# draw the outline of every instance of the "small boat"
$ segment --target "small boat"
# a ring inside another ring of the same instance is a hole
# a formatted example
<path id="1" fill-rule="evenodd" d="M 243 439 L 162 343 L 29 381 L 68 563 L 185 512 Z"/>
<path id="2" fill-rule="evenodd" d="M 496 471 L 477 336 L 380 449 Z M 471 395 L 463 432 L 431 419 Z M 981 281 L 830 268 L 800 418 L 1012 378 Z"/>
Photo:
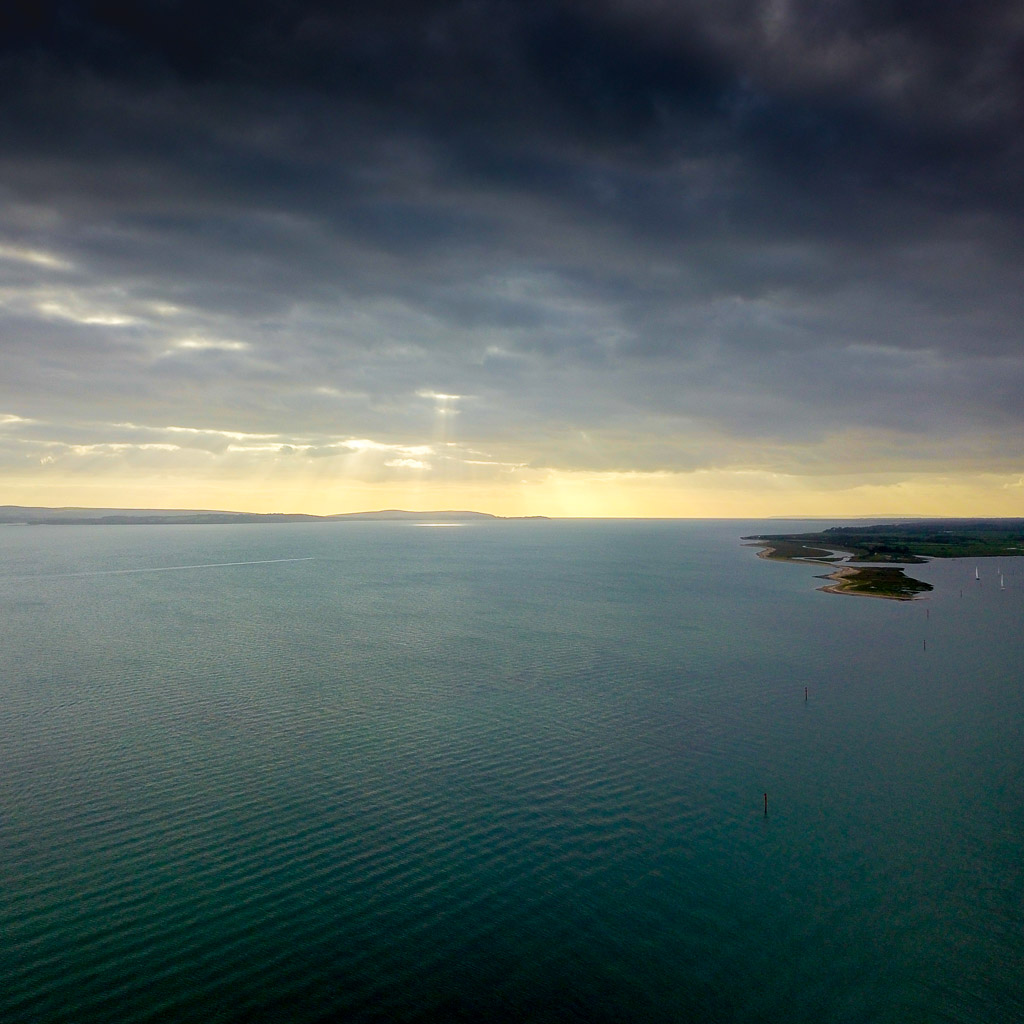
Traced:
<path id="1" fill-rule="evenodd" d="M 978 568 L 976 565 L 975 574 L 975 579 L 979 581 L 980 581 L 980 577 Z"/>
<path id="2" fill-rule="evenodd" d="M 1002 573 L 1000 573 L 1000 590 L 1006 590 L 1005 585 L 1004 578 Z"/>

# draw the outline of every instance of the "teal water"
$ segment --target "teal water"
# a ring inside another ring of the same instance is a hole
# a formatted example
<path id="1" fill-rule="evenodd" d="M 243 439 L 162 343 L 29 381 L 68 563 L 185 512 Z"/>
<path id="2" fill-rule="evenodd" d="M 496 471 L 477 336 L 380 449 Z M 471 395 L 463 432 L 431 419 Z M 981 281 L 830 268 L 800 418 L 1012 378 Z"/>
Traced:
<path id="1" fill-rule="evenodd" d="M 924 602 L 902 603 L 818 594 L 814 567 L 760 561 L 738 538 L 788 524 L 717 522 L 498 522 L 435 530 L 398 523 L 191 527 L 2 527 L 0 532 L 0 1021 L 432 1021 L 1015 1022 L 1024 1019 L 1024 559 L 1003 559 L 1004 592 L 991 563 L 933 562 L 915 572 L 937 586 Z"/>

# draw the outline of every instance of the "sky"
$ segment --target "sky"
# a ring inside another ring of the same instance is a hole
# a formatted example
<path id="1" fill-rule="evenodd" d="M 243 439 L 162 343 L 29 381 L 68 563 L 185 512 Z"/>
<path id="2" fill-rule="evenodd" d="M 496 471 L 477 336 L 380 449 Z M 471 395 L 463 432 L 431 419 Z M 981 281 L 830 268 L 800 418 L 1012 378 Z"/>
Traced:
<path id="1" fill-rule="evenodd" d="M 0 8 L 0 504 L 183 508 L 329 513 L 381 508 L 471 508 L 505 516 L 1024 515 L 1024 8 L 1018 0 L 714 0 L 586 0 L 332 3 L 277 0 L 11 0 Z"/>

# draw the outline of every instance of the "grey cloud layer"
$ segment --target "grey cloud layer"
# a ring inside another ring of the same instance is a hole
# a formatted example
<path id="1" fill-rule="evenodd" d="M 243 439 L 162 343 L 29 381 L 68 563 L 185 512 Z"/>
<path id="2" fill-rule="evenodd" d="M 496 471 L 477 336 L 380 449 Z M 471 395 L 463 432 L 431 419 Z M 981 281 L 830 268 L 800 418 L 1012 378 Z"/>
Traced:
<path id="1" fill-rule="evenodd" d="M 861 460 L 940 463 L 942 449 L 979 468 L 1011 463 L 1024 431 L 1022 179 L 1024 21 L 1016 4 L 783 3 L 608 3 L 396 3 L 356 12 L 328 4 L 193 4 L 52 3 L 0 15 L 0 319 L 0 410 L 103 442 L 119 443 L 110 424 L 126 422 L 272 435 L 309 453 L 360 436 L 409 447 L 436 429 L 436 406 L 423 392 L 461 395 L 451 434 L 502 460 L 565 467 L 667 469 L 736 464 L 808 470 L 806 452 L 831 433 L 897 432 Z"/>

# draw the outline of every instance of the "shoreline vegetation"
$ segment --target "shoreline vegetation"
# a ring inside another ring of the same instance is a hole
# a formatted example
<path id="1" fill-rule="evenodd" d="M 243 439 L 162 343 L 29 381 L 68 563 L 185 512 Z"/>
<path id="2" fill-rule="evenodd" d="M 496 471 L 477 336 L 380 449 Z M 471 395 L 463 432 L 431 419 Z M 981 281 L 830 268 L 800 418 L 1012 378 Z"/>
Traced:
<path id="1" fill-rule="evenodd" d="M 833 580 L 831 584 L 818 588 L 827 593 L 853 595 L 907 601 L 933 589 L 932 585 L 905 575 L 903 568 L 893 567 L 870 567 L 843 565 L 830 573 L 815 578 Z M 813 564 L 832 565 L 842 561 L 842 556 L 834 550 L 806 547 L 780 542 L 779 547 L 769 546 L 758 552 L 758 557 L 776 561 L 805 562 Z"/>
<path id="2" fill-rule="evenodd" d="M 931 585 L 906 575 L 902 565 L 923 563 L 933 558 L 981 558 L 1024 555 L 1024 519 L 979 520 L 945 519 L 941 520 L 920 520 L 868 526 L 834 527 L 815 533 L 759 535 L 742 538 L 762 548 L 757 555 L 768 560 L 807 563 L 833 567 L 833 571 L 818 578 L 833 580 L 831 584 L 820 589 L 826 592 L 907 601 L 934 589 Z M 886 565 L 850 563 L 891 563 Z"/>

